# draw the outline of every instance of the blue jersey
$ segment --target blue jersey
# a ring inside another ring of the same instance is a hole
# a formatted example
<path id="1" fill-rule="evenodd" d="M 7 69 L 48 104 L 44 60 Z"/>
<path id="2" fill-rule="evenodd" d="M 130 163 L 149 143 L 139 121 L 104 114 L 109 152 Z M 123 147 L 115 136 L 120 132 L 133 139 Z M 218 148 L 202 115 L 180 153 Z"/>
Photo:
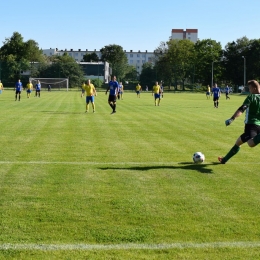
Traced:
<path id="1" fill-rule="evenodd" d="M 40 90 L 41 89 L 41 85 L 42 84 L 38 83 L 35 85 L 36 90 Z"/>
<path id="2" fill-rule="evenodd" d="M 220 88 L 216 87 L 215 86 L 212 90 L 213 95 L 215 98 L 220 96 Z"/>
<path id="3" fill-rule="evenodd" d="M 16 91 L 22 91 L 22 83 L 21 82 L 17 82 L 15 85 L 16 89 Z"/>
<path id="4" fill-rule="evenodd" d="M 229 91 L 229 87 L 226 87 L 225 90 L 226 93 L 228 94 L 230 90 Z"/>
<path id="5" fill-rule="evenodd" d="M 110 95 L 117 95 L 118 91 L 119 85 L 117 81 L 110 81 L 109 83 Z"/>

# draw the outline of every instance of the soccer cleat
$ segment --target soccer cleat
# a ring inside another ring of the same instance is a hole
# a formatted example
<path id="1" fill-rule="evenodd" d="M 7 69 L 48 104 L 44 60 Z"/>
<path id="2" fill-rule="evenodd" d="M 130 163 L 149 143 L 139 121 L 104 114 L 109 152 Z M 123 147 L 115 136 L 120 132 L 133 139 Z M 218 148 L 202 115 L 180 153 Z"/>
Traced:
<path id="1" fill-rule="evenodd" d="M 223 157 L 218 157 L 218 161 L 222 164 L 226 164 L 225 163 L 223 159 Z"/>
<path id="2" fill-rule="evenodd" d="M 93 113 L 95 113 L 95 110 L 93 110 Z"/>
<path id="3" fill-rule="evenodd" d="M 117 111 L 112 111 L 112 113 L 111 114 L 117 113 L 115 112 Z"/>
<path id="4" fill-rule="evenodd" d="M 88 110 L 86 110 L 85 113 L 88 113 Z"/>

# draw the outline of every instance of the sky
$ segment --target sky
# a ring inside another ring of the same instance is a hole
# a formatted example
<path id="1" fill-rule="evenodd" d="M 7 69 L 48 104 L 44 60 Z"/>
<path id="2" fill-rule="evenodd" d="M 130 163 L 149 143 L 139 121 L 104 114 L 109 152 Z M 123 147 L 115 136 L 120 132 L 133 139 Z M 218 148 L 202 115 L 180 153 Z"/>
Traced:
<path id="1" fill-rule="evenodd" d="M 223 49 L 227 44 L 245 36 L 249 39 L 260 39 L 260 25 L 259 21 L 260 0 L 220 0 L 216 1 L 206 0 L 162 0 L 158 1 L 146 0 L 71 0 L 1 0 L 0 5 L 0 48 L 6 39 L 11 37 L 15 31 L 20 33 L 25 41 L 32 39 L 36 41 L 40 49 L 58 48 L 59 50 L 70 49 L 79 50 L 99 50 L 105 46 L 112 44 L 120 45 L 125 51 L 145 51 L 152 52 L 163 42 L 169 41 L 172 29 L 198 29 L 198 36 L 199 40 L 211 39 L 221 43 Z"/>

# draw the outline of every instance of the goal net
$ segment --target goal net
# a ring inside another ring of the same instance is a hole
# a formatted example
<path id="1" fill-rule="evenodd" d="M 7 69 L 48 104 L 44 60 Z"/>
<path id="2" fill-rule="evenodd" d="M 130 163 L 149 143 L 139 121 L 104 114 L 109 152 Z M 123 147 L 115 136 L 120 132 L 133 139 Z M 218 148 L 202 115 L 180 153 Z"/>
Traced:
<path id="1" fill-rule="evenodd" d="M 44 90 L 64 90 L 68 91 L 69 85 L 69 79 L 67 78 L 29 78 L 29 79 L 32 83 L 34 87 L 38 80 L 39 80 L 41 84 L 41 89 Z"/>

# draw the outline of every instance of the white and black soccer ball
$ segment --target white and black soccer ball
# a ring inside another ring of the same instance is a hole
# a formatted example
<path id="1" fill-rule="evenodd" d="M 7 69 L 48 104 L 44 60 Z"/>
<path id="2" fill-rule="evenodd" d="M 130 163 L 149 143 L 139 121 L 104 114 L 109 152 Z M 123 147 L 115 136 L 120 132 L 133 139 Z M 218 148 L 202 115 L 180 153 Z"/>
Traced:
<path id="1" fill-rule="evenodd" d="M 195 152 L 193 155 L 193 162 L 199 164 L 199 163 L 203 163 L 205 160 L 205 155 L 203 153 L 199 152 Z"/>

